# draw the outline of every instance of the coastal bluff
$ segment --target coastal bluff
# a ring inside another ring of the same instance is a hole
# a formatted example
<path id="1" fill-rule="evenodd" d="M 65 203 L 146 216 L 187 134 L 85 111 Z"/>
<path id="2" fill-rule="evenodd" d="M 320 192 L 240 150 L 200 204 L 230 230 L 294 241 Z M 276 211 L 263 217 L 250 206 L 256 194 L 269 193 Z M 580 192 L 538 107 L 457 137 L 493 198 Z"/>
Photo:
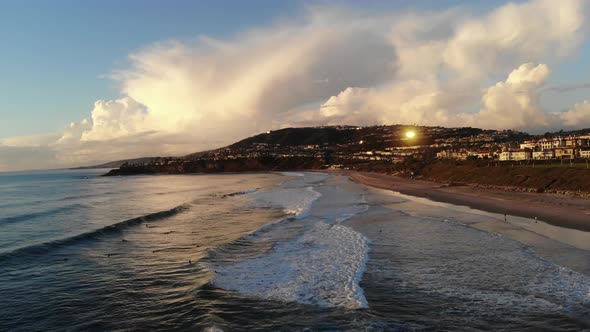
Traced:
<path id="1" fill-rule="evenodd" d="M 587 159 L 569 160 L 548 160 L 502 161 L 492 158 L 481 159 L 474 156 L 465 160 L 441 159 L 436 154 L 445 149 L 484 149 L 501 151 L 524 141 L 547 136 L 568 134 L 561 132 L 534 136 L 523 132 L 506 130 L 501 131 L 472 128 L 452 128 L 399 125 L 362 127 L 354 126 L 331 126 L 300 128 L 289 128 L 258 134 L 222 148 L 199 152 L 180 157 L 158 157 L 131 159 L 112 164 L 119 167 L 109 171 L 106 176 L 157 174 L 223 173 L 298 170 L 330 170 L 372 172 L 408 178 L 426 180 L 449 186 L 465 185 L 487 188 L 541 193 L 545 192 L 581 196 L 590 196 L 590 170 Z M 411 137 L 405 134 L 412 132 Z"/>

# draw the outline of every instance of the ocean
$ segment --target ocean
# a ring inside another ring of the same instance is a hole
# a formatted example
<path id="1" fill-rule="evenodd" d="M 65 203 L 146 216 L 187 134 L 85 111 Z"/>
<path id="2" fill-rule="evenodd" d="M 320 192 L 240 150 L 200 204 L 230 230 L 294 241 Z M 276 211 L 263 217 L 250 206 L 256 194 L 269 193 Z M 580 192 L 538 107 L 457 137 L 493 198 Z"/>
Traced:
<path id="1" fill-rule="evenodd" d="M 37 172 L 0 173 L 0 331 L 254 331 L 465 331 L 488 330 L 549 331 L 577 331 L 590 329 L 590 252 L 585 247 L 587 234 L 570 233 L 554 238 L 534 233 L 545 243 L 572 254 L 571 263 L 541 250 L 552 246 L 520 242 L 505 234 L 530 234 L 524 219 L 512 224 L 502 223 L 500 216 L 426 201 L 353 183 L 343 175 L 311 172 L 101 177 L 107 170 L 64 170 Z"/>

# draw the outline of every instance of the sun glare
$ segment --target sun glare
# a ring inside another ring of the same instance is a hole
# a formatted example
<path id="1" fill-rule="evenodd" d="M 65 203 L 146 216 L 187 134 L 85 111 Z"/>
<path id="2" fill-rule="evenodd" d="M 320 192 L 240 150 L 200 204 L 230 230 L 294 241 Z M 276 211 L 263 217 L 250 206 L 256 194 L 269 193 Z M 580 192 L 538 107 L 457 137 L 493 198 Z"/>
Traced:
<path id="1" fill-rule="evenodd" d="M 414 138 L 416 134 L 415 133 L 414 131 L 410 131 L 406 132 L 406 137 L 409 138 Z"/>

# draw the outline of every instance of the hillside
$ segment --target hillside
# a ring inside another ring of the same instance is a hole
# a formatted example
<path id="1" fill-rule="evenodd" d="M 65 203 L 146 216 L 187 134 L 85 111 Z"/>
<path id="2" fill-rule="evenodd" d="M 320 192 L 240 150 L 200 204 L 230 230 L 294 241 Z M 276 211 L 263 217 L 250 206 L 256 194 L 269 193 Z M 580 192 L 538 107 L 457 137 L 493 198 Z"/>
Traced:
<path id="1" fill-rule="evenodd" d="M 363 140 L 363 148 L 379 150 L 389 147 L 424 145 L 434 144 L 437 139 L 472 137 L 488 132 L 495 133 L 497 131 L 487 131 L 476 128 L 456 128 L 428 127 L 401 125 L 393 125 L 391 126 L 372 126 L 368 127 L 342 126 L 311 127 L 303 128 L 288 128 L 264 133 L 242 140 L 227 147 L 231 149 L 242 149 L 250 147 L 256 144 L 263 144 L 287 146 L 318 145 L 326 145 L 334 147 L 345 145 L 354 145 Z M 414 140 L 408 140 L 404 135 L 409 131 L 417 132 Z"/>
<path id="2" fill-rule="evenodd" d="M 510 143 L 529 137 L 525 132 L 485 130 L 474 128 L 451 128 L 399 125 L 362 127 L 352 126 L 332 126 L 297 128 L 288 128 L 271 131 L 247 138 L 223 148 L 199 152 L 176 158 L 155 158 L 151 160 L 129 160 L 122 163 L 119 170 L 115 170 L 109 175 L 126 174 L 215 172 L 288 169 L 302 169 L 334 167 L 392 172 L 408 171 L 408 167 L 413 168 L 417 160 L 430 160 L 439 148 L 450 145 L 463 146 Z M 407 137 L 408 132 L 414 133 L 414 137 Z"/>
<path id="3" fill-rule="evenodd" d="M 287 128 L 259 134 L 242 140 L 223 148 L 190 154 L 181 159 L 188 160 L 213 157 L 218 158 L 223 158 L 229 155 L 252 153 L 292 153 L 309 155 L 303 151 L 313 149 L 314 152 L 326 152 L 347 155 L 361 151 L 380 151 L 388 149 L 427 146 L 443 144 L 448 141 L 454 144 L 463 144 L 470 145 L 488 142 L 513 142 L 531 137 L 529 134 L 515 131 L 507 131 L 485 130 L 471 127 L 457 128 L 431 127 L 403 125 L 391 125 L 389 126 L 371 126 L 367 127 L 347 126 L 327 126 L 319 127 Z M 415 132 L 415 137 L 411 139 L 407 138 L 406 133 L 410 131 Z"/>
<path id="4" fill-rule="evenodd" d="M 436 152 L 450 148 L 457 149 L 464 148 L 500 151 L 506 146 L 513 147 L 526 140 L 540 137 L 517 131 L 501 131 L 472 128 L 454 128 L 393 125 L 364 127 L 348 126 L 335 126 L 281 129 L 249 137 L 223 148 L 195 153 L 180 158 L 151 158 L 120 161 L 120 168 L 111 171 L 107 175 L 210 173 L 221 172 L 297 170 L 332 168 L 374 172 L 421 178 L 441 183 L 458 183 L 542 192 L 590 192 L 590 170 L 583 168 L 557 167 L 526 167 L 515 163 L 480 160 L 455 161 L 436 159 Z M 414 132 L 414 137 L 407 136 L 407 132 Z"/>

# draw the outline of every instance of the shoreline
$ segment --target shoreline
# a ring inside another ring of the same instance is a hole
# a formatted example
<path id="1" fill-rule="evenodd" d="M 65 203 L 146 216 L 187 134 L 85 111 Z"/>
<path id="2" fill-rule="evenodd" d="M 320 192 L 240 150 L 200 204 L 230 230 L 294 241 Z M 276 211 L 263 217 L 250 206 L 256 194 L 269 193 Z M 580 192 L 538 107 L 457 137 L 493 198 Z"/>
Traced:
<path id="1" fill-rule="evenodd" d="M 556 194 L 542 193 L 518 192 L 495 189 L 485 189 L 466 186 L 445 186 L 438 183 L 420 180 L 412 180 L 379 173 L 361 172 L 341 172 L 355 182 L 377 188 L 395 191 L 407 195 L 426 198 L 434 201 L 466 206 L 483 211 L 533 219 L 537 217 L 541 221 L 555 226 L 590 232 L 590 199 L 571 197 Z"/>

